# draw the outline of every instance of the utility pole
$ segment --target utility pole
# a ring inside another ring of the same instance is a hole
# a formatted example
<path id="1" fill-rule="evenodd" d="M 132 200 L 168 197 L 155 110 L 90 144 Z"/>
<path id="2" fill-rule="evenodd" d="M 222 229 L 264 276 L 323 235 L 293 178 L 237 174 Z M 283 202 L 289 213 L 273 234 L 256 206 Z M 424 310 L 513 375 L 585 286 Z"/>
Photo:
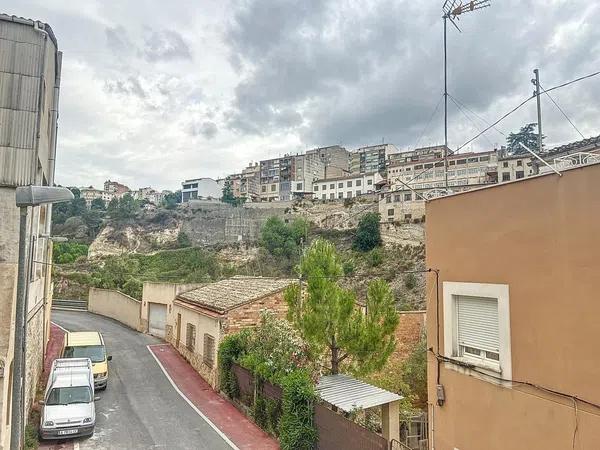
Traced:
<path id="1" fill-rule="evenodd" d="M 532 82 L 536 88 L 534 94 L 535 96 L 536 94 L 537 104 L 538 130 L 538 153 L 542 153 L 542 143 L 543 137 L 542 128 L 541 105 L 540 88 L 539 73 L 539 69 L 535 68 L 533 71 L 535 75 L 535 79 Z"/>

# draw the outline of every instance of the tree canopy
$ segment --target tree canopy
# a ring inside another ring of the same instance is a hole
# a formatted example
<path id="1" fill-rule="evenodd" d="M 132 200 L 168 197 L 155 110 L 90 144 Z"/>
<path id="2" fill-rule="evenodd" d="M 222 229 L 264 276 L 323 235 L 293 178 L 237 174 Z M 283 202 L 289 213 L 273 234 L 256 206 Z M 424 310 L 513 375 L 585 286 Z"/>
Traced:
<path id="1" fill-rule="evenodd" d="M 303 293 L 299 284 L 292 285 L 285 290 L 285 299 L 289 307 L 288 317 L 302 333 L 304 339 L 314 347 L 317 353 L 320 349 L 326 354 L 333 374 L 339 373 L 341 364 L 345 361 L 350 370 L 356 373 L 368 373 L 382 368 L 395 347 L 395 330 L 398 323 L 398 317 L 395 310 L 393 294 L 387 282 L 377 279 L 369 283 L 364 313 L 357 307 L 355 293 L 340 286 L 339 281 L 343 274 L 342 263 L 333 243 L 322 239 L 316 239 L 305 253 L 299 266 L 300 278 L 306 282 L 306 289 Z"/>
<path id="2" fill-rule="evenodd" d="M 294 219 L 291 224 L 287 224 L 279 217 L 273 216 L 268 219 L 261 230 L 261 243 L 272 255 L 289 257 L 299 254 L 299 246 L 306 237 L 308 232 L 308 224 L 306 220 L 299 218 Z"/>
<path id="3" fill-rule="evenodd" d="M 171 210 L 176 208 L 177 204 L 181 203 L 181 191 L 179 190 L 175 192 L 169 192 L 165 194 L 162 201 L 162 205 L 167 209 Z"/>
<path id="4" fill-rule="evenodd" d="M 233 190 L 231 178 L 226 178 L 222 192 L 222 196 L 221 201 L 229 204 L 233 206 L 239 206 L 244 203 L 246 199 L 244 198 L 235 197 Z"/>
<path id="5" fill-rule="evenodd" d="M 357 250 L 365 252 L 369 251 L 381 245 L 382 241 L 380 231 L 380 214 L 372 212 L 368 212 L 362 216 L 359 222 L 353 244 L 353 247 Z"/>
<path id="6" fill-rule="evenodd" d="M 518 133 L 510 133 L 507 139 L 507 148 L 510 154 L 516 154 L 527 153 L 527 151 L 519 144 L 522 143 L 534 152 L 539 152 L 538 143 L 538 134 L 534 131 L 537 127 L 537 123 L 529 123 L 522 127 Z M 546 137 L 542 136 L 542 140 Z"/>

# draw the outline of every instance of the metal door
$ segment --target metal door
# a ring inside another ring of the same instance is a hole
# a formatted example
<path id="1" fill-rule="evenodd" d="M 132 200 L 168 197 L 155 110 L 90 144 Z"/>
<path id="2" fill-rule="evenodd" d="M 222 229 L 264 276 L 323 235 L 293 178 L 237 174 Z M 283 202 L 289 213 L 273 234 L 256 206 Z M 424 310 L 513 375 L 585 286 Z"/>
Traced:
<path id="1" fill-rule="evenodd" d="M 165 332 L 167 309 L 166 305 L 154 303 L 149 303 L 149 333 L 155 336 L 163 338 L 165 337 Z"/>

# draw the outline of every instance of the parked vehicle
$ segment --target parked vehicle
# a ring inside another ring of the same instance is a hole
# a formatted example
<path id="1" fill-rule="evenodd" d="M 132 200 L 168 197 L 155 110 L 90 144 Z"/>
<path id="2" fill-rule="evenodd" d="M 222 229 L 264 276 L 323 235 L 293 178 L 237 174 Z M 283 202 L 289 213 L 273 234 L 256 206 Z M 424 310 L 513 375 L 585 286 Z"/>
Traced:
<path id="1" fill-rule="evenodd" d="M 112 361 L 112 356 L 107 356 L 104 341 L 101 333 L 94 331 L 87 331 L 85 332 L 68 332 L 65 337 L 62 353 L 62 358 L 89 358 L 93 364 L 94 384 L 96 389 L 101 390 L 106 389 L 108 380 L 108 361 Z"/>
<path id="2" fill-rule="evenodd" d="M 98 399 L 95 395 L 92 363 L 89 358 L 72 358 L 68 359 L 56 359 L 52 365 L 44 397 L 40 420 L 40 438 L 45 439 L 53 439 L 93 435 L 95 426 L 95 406 L 94 401 Z"/>

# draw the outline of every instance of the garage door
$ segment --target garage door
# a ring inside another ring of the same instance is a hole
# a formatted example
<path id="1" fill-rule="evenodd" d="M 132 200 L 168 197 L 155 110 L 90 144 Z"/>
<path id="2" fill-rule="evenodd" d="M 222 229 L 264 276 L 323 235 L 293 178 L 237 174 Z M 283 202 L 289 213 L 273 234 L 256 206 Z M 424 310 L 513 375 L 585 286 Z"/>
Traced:
<path id="1" fill-rule="evenodd" d="M 165 330 L 167 309 L 166 305 L 153 303 L 149 303 L 149 333 L 155 336 L 163 338 L 165 337 Z"/>

